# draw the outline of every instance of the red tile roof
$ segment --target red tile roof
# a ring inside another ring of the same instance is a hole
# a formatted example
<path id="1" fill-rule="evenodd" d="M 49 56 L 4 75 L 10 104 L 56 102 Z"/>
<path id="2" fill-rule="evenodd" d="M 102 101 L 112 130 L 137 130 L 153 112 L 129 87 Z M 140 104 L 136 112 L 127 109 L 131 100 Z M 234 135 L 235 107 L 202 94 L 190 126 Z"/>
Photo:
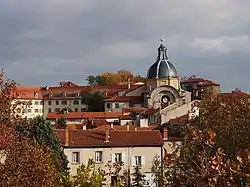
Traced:
<path id="1" fill-rule="evenodd" d="M 110 140 L 109 142 L 105 142 L 105 131 L 89 130 L 69 130 L 69 147 L 80 147 L 84 148 L 95 147 L 143 147 L 162 146 L 163 144 L 163 140 L 161 135 L 159 131 L 110 131 Z M 56 130 L 56 133 L 62 144 L 65 143 L 65 130 Z"/>
<path id="2" fill-rule="evenodd" d="M 15 91 L 18 95 L 13 97 L 24 99 L 43 99 L 43 97 L 42 92 L 40 87 L 24 86 L 17 86 L 15 90 Z"/>
<path id="3" fill-rule="evenodd" d="M 185 115 L 181 116 L 180 116 L 173 119 L 170 119 L 169 122 L 171 124 L 179 125 L 183 125 L 187 124 L 188 120 L 188 114 Z"/>
<path id="4" fill-rule="evenodd" d="M 197 85 L 210 85 L 219 86 L 219 84 L 214 82 L 210 80 L 208 80 L 201 78 L 189 78 L 180 82 L 183 83 L 200 83 Z"/>
<path id="5" fill-rule="evenodd" d="M 50 114 L 49 112 L 47 118 L 50 119 L 57 119 L 61 117 L 67 119 L 96 119 L 94 118 L 101 119 L 113 118 L 117 118 L 122 114 L 119 112 L 71 112 L 65 113 L 55 112 L 51 112 Z"/>
<path id="6" fill-rule="evenodd" d="M 62 81 L 61 83 L 60 81 L 60 86 L 66 87 L 71 86 L 79 86 L 77 84 L 70 81 Z"/>
<path id="7" fill-rule="evenodd" d="M 131 102 L 135 104 L 143 104 L 144 102 L 144 98 L 141 96 L 114 96 L 114 97 L 104 100 L 106 102 Z"/>
<path id="8" fill-rule="evenodd" d="M 154 130 L 155 126 L 143 127 L 138 127 L 134 125 L 129 125 L 129 131 L 150 131 Z M 110 130 L 121 131 L 128 131 L 128 129 L 127 125 L 113 125 L 113 128 Z M 106 129 L 106 125 L 102 125 L 98 127 L 93 130 L 101 131 L 105 131 Z"/>
<path id="9" fill-rule="evenodd" d="M 227 93 L 219 93 L 219 98 L 228 99 L 230 99 L 236 97 L 249 97 L 250 95 L 250 94 L 247 93 L 240 90 L 238 91 L 234 91 Z"/>
<path id="10" fill-rule="evenodd" d="M 122 108 L 122 112 L 123 114 L 125 113 L 129 113 L 136 112 L 134 113 L 139 114 L 144 111 L 148 109 L 146 108 Z"/>
<path id="11" fill-rule="evenodd" d="M 125 91 L 125 95 L 126 94 L 135 90 L 143 86 L 145 86 L 145 84 L 141 85 L 133 85 L 128 89 Z"/>
<path id="12" fill-rule="evenodd" d="M 143 115 L 152 115 L 160 111 L 158 110 L 160 109 L 149 108 L 144 111 L 140 113 Z"/>

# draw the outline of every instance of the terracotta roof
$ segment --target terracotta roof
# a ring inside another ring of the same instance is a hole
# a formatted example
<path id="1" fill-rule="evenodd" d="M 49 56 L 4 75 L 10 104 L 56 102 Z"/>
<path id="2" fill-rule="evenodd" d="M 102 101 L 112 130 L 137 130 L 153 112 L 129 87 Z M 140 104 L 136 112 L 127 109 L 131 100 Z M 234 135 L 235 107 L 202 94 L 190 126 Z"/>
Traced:
<path id="1" fill-rule="evenodd" d="M 14 98 L 29 99 L 43 99 L 43 97 L 42 92 L 40 87 L 24 86 L 18 86 L 15 88 L 15 92 L 19 95 L 13 97 L 16 97 Z"/>
<path id="2" fill-rule="evenodd" d="M 189 78 L 185 80 L 180 81 L 182 82 L 180 83 L 200 83 L 197 85 L 214 85 L 217 86 L 215 85 L 219 86 L 219 84 L 214 82 L 210 80 L 208 80 L 201 78 Z"/>
<path id="3" fill-rule="evenodd" d="M 250 94 L 249 94 L 245 92 L 243 92 L 239 90 L 240 91 L 233 91 L 229 93 L 219 93 L 218 98 L 221 99 L 230 99 L 238 97 L 250 97 Z"/>
<path id="4" fill-rule="evenodd" d="M 188 121 L 188 114 L 178 117 L 174 118 L 175 119 L 170 119 L 169 122 L 170 124 L 183 125 L 187 123 Z"/>
<path id="5" fill-rule="evenodd" d="M 135 119 L 130 115 L 120 115 L 119 118 L 121 120 L 130 120 Z"/>
<path id="6" fill-rule="evenodd" d="M 123 114 L 125 113 L 129 113 L 136 112 L 134 113 L 139 114 L 144 111 L 148 109 L 146 108 L 122 108 L 122 112 Z"/>
<path id="7" fill-rule="evenodd" d="M 145 127 L 138 127 L 134 125 L 129 125 L 129 131 L 150 131 L 154 130 L 155 126 L 151 125 L 153 126 Z M 110 130 L 119 131 L 126 131 L 128 130 L 127 127 L 128 129 L 127 125 L 113 125 L 113 128 Z M 106 125 L 102 125 L 98 127 L 93 130 L 101 131 L 105 131 L 106 129 Z"/>
<path id="8" fill-rule="evenodd" d="M 144 111 L 140 113 L 143 115 L 152 115 L 160 111 L 158 110 L 160 109 L 149 108 Z"/>
<path id="9" fill-rule="evenodd" d="M 86 119 L 97 118 L 101 119 L 114 118 L 118 118 L 121 113 L 119 112 L 71 112 L 65 113 L 55 112 L 51 112 L 50 114 L 49 112 L 47 118 L 50 119 L 56 119 L 62 117 L 66 119 Z"/>
<path id="10" fill-rule="evenodd" d="M 106 102 L 131 102 L 137 104 L 143 104 L 144 102 L 144 98 L 141 96 L 114 96 L 114 97 L 104 100 Z"/>
<path id="11" fill-rule="evenodd" d="M 141 84 L 143 85 L 133 85 L 128 89 L 125 91 L 125 95 L 126 94 L 135 90 L 145 85 L 146 84 Z"/>
<path id="12" fill-rule="evenodd" d="M 163 140 L 159 131 L 110 131 L 110 142 L 105 142 L 105 131 L 89 130 L 74 130 L 70 131 L 69 129 L 69 146 L 67 147 L 80 147 L 84 148 L 95 147 L 141 147 L 162 146 L 163 144 Z M 60 140 L 60 142 L 65 143 L 65 130 L 56 130 L 57 135 Z"/>
<path id="13" fill-rule="evenodd" d="M 62 81 L 61 83 L 60 81 L 60 86 L 66 87 L 69 86 L 79 86 L 77 84 L 70 81 Z"/>

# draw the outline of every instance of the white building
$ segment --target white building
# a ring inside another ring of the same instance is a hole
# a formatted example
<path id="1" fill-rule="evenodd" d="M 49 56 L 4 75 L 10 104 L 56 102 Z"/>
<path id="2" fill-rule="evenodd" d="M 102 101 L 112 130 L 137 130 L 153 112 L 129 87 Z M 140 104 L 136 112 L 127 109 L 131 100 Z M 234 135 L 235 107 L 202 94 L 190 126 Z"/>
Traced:
<path id="1" fill-rule="evenodd" d="M 17 94 L 14 99 L 12 104 L 14 105 L 16 104 L 17 105 L 15 108 L 17 113 L 23 117 L 26 118 L 33 118 L 37 116 L 43 116 L 43 96 L 40 87 L 33 87 L 17 86 L 16 89 Z"/>

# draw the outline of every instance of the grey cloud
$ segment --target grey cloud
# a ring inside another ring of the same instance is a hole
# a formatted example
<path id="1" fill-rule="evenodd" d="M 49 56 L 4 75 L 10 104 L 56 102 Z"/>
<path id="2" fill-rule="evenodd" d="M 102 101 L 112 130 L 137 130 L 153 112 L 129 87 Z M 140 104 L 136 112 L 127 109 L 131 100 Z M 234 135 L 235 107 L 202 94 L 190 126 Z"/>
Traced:
<path id="1" fill-rule="evenodd" d="M 248 34 L 250 19 L 250 2 L 244 0 L 240 2 L 232 0 L 223 0 L 219 1 L 213 0 L 189 0 L 161 1 L 141 0 L 137 1 L 129 0 L 124 1 L 110 0 L 103 1 L 91 0 L 80 1 L 76 0 L 45 0 L 41 1 L 27 0 L 1 0 L 0 5 L 0 66 L 5 68 L 8 76 L 23 84 L 41 85 L 56 84 L 61 80 L 67 79 L 82 83 L 89 74 L 96 74 L 107 71 L 115 71 L 119 69 L 128 69 L 145 76 L 148 68 L 155 59 L 160 36 L 164 36 L 165 42 L 169 50 L 169 57 L 176 65 L 181 76 L 195 74 L 213 79 L 223 84 L 224 91 L 240 86 L 246 90 L 250 88 L 245 80 L 248 76 L 244 69 L 248 67 L 249 54 L 236 53 L 230 50 L 227 54 L 218 55 L 211 51 L 200 52 L 200 48 L 196 48 L 191 45 L 195 39 L 204 39 L 226 37 L 244 36 Z M 240 59 L 238 71 L 233 70 L 235 59 Z M 229 72 L 234 73 L 233 81 L 228 81 Z M 238 43 L 237 50 L 243 50 L 242 46 Z"/>

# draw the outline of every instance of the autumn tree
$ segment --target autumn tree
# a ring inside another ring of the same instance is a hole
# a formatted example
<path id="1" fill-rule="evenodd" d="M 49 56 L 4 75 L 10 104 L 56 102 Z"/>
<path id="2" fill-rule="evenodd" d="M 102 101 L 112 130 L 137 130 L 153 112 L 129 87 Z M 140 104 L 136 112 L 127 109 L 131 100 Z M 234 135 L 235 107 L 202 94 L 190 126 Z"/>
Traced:
<path id="1" fill-rule="evenodd" d="M 250 125 L 249 100 L 247 95 L 240 94 L 229 98 L 222 95 L 217 98 L 212 99 L 205 99 L 198 104 L 199 112 L 199 116 L 191 119 L 185 130 L 185 136 L 184 141 L 180 149 L 180 156 L 176 157 L 174 162 L 171 166 L 176 169 L 172 178 L 172 183 L 177 186 L 183 184 L 192 184 L 196 186 L 213 186 L 220 187 L 229 185 L 233 186 L 237 186 L 249 184 L 250 170 L 249 153 L 250 140 L 249 136 L 250 132 Z"/>
<path id="2" fill-rule="evenodd" d="M 0 141 L 1 154 L 0 171 L 0 186 L 14 186 L 21 187 L 26 186 L 41 187 L 43 186 L 54 187 L 58 178 L 58 174 L 59 174 L 54 166 L 53 161 L 50 155 L 51 154 L 50 149 L 43 149 L 38 146 L 34 144 L 27 138 L 21 135 L 12 128 L 2 125 L 1 128 L 1 137 L 7 136 L 8 138 L 7 142 Z M 8 132 L 6 135 L 6 130 Z"/>
<path id="3" fill-rule="evenodd" d="M 119 71 L 115 73 L 109 72 L 104 73 L 96 76 L 90 75 L 92 76 L 88 76 L 86 80 L 87 80 L 89 85 L 98 85 L 115 84 L 123 84 L 128 83 L 129 80 L 131 83 L 140 82 L 145 82 L 146 80 L 146 78 L 139 75 L 133 75 L 133 73 L 129 71 L 125 70 L 119 70 Z"/>

